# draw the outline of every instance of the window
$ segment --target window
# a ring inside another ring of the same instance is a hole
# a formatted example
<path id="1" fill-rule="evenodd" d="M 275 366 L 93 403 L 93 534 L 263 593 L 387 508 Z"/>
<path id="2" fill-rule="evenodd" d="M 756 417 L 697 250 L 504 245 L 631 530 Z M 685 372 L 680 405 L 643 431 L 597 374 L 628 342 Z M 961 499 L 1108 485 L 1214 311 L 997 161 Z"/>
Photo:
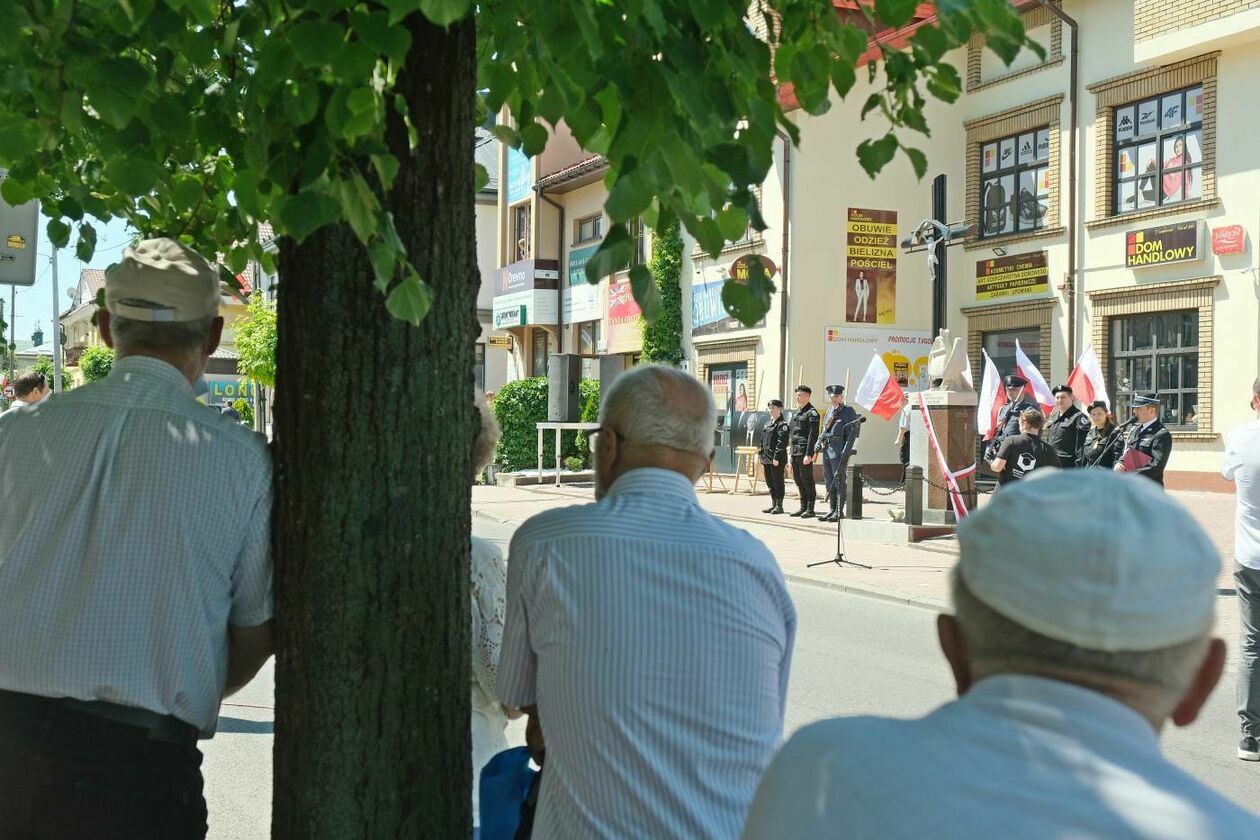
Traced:
<path id="1" fill-rule="evenodd" d="M 600 333 L 600 321 L 583 322 L 579 326 L 579 353 L 583 356 L 593 356 L 597 355 L 597 351 Z"/>
<path id="2" fill-rule="evenodd" d="M 634 248 L 631 266 L 640 265 L 647 263 L 647 230 L 641 218 L 636 218 L 630 224 L 629 229 Z"/>
<path id="3" fill-rule="evenodd" d="M 546 377 L 548 373 L 548 360 L 549 344 L 547 331 L 540 329 L 534 329 L 532 336 L 532 362 L 531 377 Z"/>
<path id="4" fill-rule="evenodd" d="M 996 331 L 984 331 L 983 336 L 983 348 L 997 368 L 1001 377 L 1016 372 L 1016 341 L 1032 363 L 1041 368 L 1041 329 L 1037 326 L 1019 329 Z"/>
<path id="5" fill-rule="evenodd" d="M 602 214 L 598 214 L 587 217 L 578 219 L 575 224 L 576 229 L 575 234 L 575 243 L 581 243 L 602 238 L 603 233 Z"/>
<path id="6" fill-rule="evenodd" d="M 485 393 L 486 371 L 486 345 L 478 342 L 475 346 L 475 360 L 474 364 L 475 384 L 476 393 Z"/>
<path id="7" fill-rule="evenodd" d="M 1050 151 L 1050 128 L 1043 127 L 982 144 L 980 152 L 981 212 L 981 238 L 1040 229 L 1044 227 L 1048 208 L 1051 184 Z"/>
<path id="8" fill-rule="evenodd" d="M 1115 415 L 1121 420 L 1130 416 L 1133 396 L 1138 394 L 1157 397 L 1161 404 L 1161 421 L 1171 428 L 1194 430 L 1198 429 L 1199 310 L 1190 310 L 1112 318 L 1110 322 L 1111 376 Z"/>
<path id="9" fill-rule="evenodd" d="M 531 235 L 531 208 L 529 204 L 522 204 L 511 209 L 512 227 L 512 242 L 511 246 L 512 262 L 516 262 L 530 258 L 532 248 Z"/>
<path id="10" fill-rule="evenodd" d="M 1122 213 L 1200 199 L 1203 195 L 1203 130 L 1204 96 L 1202 84 L 1116 108 L 1114 112 L 1115 162 L 1114 180 L 1115 184 L 1114 212 Z"/>

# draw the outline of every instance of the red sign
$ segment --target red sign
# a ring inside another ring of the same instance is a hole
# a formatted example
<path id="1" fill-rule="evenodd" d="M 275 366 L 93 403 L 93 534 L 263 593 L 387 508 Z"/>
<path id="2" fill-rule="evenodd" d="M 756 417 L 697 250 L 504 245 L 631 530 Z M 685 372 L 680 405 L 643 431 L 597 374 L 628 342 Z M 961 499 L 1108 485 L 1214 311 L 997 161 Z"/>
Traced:
<path id="1" fill-rule="evenodd" d="M 608 318 L 615 323 L 623 323 L 640 315 L 642 311 L 634 298 L 631 284 L 627 279 L 622 281 L 610 282 L 608 288 Z"/>
<path id="2" fill-rule="evenodd" d="M 1212 229 L 1212 250 L 1215 255 L 1228 255 L 1244 253 L 1246 248 L 1244 227 L 1236 224 Z"/>

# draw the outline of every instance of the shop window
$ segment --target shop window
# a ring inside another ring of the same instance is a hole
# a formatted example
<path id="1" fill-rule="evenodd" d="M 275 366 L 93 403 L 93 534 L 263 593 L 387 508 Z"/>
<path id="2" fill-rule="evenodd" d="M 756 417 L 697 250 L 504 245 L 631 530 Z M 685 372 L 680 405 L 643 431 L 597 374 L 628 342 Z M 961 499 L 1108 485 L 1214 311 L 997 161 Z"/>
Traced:
<path id="1" fill-rule="evenodd" d="M 641 218 L 636 218 L 630 224 L 630 233 L 634 248 L 631 262 L 632 266 L 645 264 L 648 258 L 647 237 L 647 228 Z"/>
<path id="2" fill-rule="evenodd" d="M 575 224 L 575 243 L 582 243 L 602 238 L 603 233 L 602 214 L 597 214 L 578 219 Z"/>
<path id="3" fill-rule="evenodd" d="M 530 258 L 532 248 L 531 225 L 531 206 L 527 203 L 511 208 L 512 232 L 512 262 L 516 262 Z"/>
<path id="4" fill-rule="evenodd" d="M 534 329 L 532 337 L 531 377 L 547 377 L 548 371 L 549 333 L 541 329 Z"/>
<path id="5" fill-rule="evenodd" d="M 596 356 L 600 334 L 600 321 L 583 322 L 579 326 L 579 354 L 583 356 Z"/>
<path id="6" fill-rule="evenodd" d="M 980 195 L 981 238 L 1041 229 L 1045 226 L 1051 191 L 1050 130 L 1047 126 L 984 143 L 980 149 Z"/>
<path id="7" fill-rule="evenodd" d="M 1115 162 L 1114 177 L 1115 185 L 1114 213 L 1123 213 L 1203 198 L 1203 129 L 1204 95 L 1202 84 L 1139 101 L 1114 109 Z"/>
<path id="8" fill-rule="evenodd" d="M 474 374 L 475 376 L 475 388 L 477 393 L 484 393 L 486 380 L 486 345 L 478 342 L 475 346 Z"/>
<path id="9" fill-rule="evenodd" d="M 1041 330 L 1039 326 L 1018 329 L 997 331 L 987 331 L 983 333 L 983 344 L 984 350 L 997 368 L 1001 377 L 1016 372 L 1016 342 L 1034 365 L 1041 369 Z"/>
<path id="10" fill-rule="evenodd" d="M 1167 427 L 1192 431 L 1198 429 L 1199 311 L 1187 310 L 1111 318 L 1110 324 L 1111 389 L 1116 417 L 1122 420 L 1130 416 L 1133 396 L 1140 395 L 1157 397 L 1161 404 L 1161 420 Z"/>

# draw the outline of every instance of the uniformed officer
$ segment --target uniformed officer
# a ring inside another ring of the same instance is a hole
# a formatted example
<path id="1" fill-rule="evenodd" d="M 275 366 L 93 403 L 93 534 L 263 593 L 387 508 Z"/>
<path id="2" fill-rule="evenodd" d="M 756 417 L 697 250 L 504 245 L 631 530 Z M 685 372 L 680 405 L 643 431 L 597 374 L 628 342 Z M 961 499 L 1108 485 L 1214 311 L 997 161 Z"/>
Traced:
<path id="1" fill-rule="evenodd" d="M 790 423 L 790 435 L 793 476 L 800 495 L 800 509 L 789 516 L 813 519 L 816 500 L 816 490 L 812 466 L 814 459 L 813 452 L 818 439 L 820 414 L 811 404 L 812 388 L 802 384 L 796 388 L 794 394 L 798 409 Z"/>
<path id="2" fill-rule="evenodd" d="M 789 425 L 783 417 L 783 404 L 781 400 L 770 400 L 767 407 L 771 417 L 761 430 L 759 456 L 765 479 L 771 498 L 771 506 L 762 512 L 776 515 L 785 513 L 782 506 L 785 490 L 785 473 L 788 457 Z"/>
<path id="3" fill-rule="evenodd" d="M 1129 472 L 1123 461 L 1130 451 L 1136 451 L 1150 456 L 1150 461 L 1131 471 L 1145 476 L 1163 486 L 1163 475 L 1172 450 L 1172 435 L 1159 420 L 1161 406 L 1156 398 L 1138 395 L 1134 397 L 1132 403 L 1137 425 L 1128 433 L 1123 454 L 1113 468 L 1118 472 Z"/>
<path id="4" fill-rule="evenodd" d="M 825 522 L 834 522 L 844 517 L 844 502 L 847 489 L 847 463 L 853 451 L 859 432 L 860 418 L 852 407 L 845 404 L 844 387 L 840 385 L 830 385 L 825 389 L 831 404 L 823 420 L 822 431 L 814 451 L 822 456 L 830 512 L 820 519 Z"/>
<path id="5" fill-rule="evenodd" d="M 992 461 L 1005 438 L 1020 434 L 1019 419 L 1023 412 L 1032 409 L 1040 409 L 1040 405 L 1026 397 L 1027 380 L 1017 374 L 1009 374 L 1004 379 L 1007 402 L 999 411 L 996 424 L 997 432 L 986 451 L 985 460 Z"/>
<path id="6" fill-rule="evenodd" d="M 1123 445 L 1122 434 L 1116 430 L 1116 426 L 1111 416 L 1107 402 L 1096 401 L 1088 407 L 1091 426 L 1084 439 L 1078 464 L 1082 467 L 1096 467 L 1111 470 Z"/>
<path id="7" fill-rule="evenodd" d="M 1084 439 L 1091 426 L 1089 417 L 1076 406 L 1072 389 L 1067 384 L 1061 384 L 1052 389 L 1055 401 L 1055 408 L 1046 420 L 1042 436 L 1045 441 L 1055 449 L 1062 468 L 1074 468 L 1077 464 L 1083 445 Z"/>

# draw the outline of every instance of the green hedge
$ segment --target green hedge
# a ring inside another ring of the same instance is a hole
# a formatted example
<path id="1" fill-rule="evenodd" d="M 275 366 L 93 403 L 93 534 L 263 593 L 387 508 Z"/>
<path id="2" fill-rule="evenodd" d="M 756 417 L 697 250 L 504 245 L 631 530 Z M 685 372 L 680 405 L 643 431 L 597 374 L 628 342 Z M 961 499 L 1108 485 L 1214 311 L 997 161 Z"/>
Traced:
<path id="1" fill-rule="evenodd" d="M 494 394 L 493 410 L 502 433 L 496 453 L 495 463 L 501 471 L 509 472 L 537 468 L 537 435 L 536 424 L 547 420 L 548 396 L 548 380 L 542 376 L 507 383 Z M 581 422 L 596 422 L 599 409 L 599 384 L 597 380 L 582 380 L 578 386 L 582 407 L 580 416 Z M 584 433 L 564 432 L 562 436 L 562 458 L 576 457 L 589 464 L 589 450 Z M 544 468 L 555 468 L 554 432 L 546 432 L 543 438 L 544 454 L 543 458 Z"/>

